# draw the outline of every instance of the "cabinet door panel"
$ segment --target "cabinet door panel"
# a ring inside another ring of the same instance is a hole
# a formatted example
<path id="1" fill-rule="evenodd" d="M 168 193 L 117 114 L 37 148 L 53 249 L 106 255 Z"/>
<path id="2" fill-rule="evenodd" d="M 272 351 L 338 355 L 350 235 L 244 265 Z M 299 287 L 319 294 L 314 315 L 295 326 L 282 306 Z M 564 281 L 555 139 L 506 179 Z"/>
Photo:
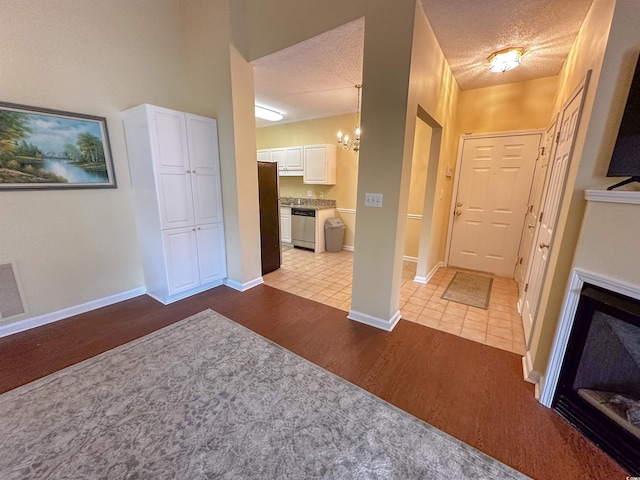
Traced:
<path id="1" fill-rule="evenodd" d="M 205 170 L 210 174 L 219 174 L 219 155 L 217 135 L 217 125 L 215 120 L 190 114 L 186 114 L 189 154 L 191 162 L 191 169 L 198 173 Z"/>
<path id="2" fill-rule="evenodd" d="M 279 171 L 286 171 L 286 165 L 285 148 L 275 148 L 270 150 L 270 157 L 272 162 L 277 162 Z"/>
<path id="3" fill-rule="evenodd" d="M 162 172 L 162 167 L 177 168 L 184 173 L 189 169 L 189 159 L 187 141 L 186 127 L 183 114 L 179 112 L 174 112 L 163 109 L 161 110 L 153 110 L 151 114 L 153 119 L 152 123 L 155 131 L 153 137 L 155 150 L 154 155 Z"/>
<path id="4" fill-rule="evenodd" d="M 222 222 L 223 218 L 220 183 L 220 177 L 216 174 L 209 174 L 198 170 L 196 174 L 192 174 L 193 190 L 193 199 L 195 214 L 195 224 L 201 224 Z"/>
<path id="5" fill-rule="evenodd" d="M 327 179 L 326 162 L 326 149 L 322 146 L 318 147 L 305 147 L 305 162 L 304 183 L 325 183 Z"/>
<path id="6" fill-rule="evenodd" d="M 198 287 L 200 283 L 198 264 L 198 253 L 195 228 L 183 228 L 167 230 L 163 231 L 163 237 L 168 278 L 168 290 L 171 295 L 192 289 Z"/>
<path id="7" fill-rule="evenodd" d="M 200 280 L 203 285 L 225 277 L 226 275 L 226 263 L 224 233 L 222 224 L 197 226 L 197 232 L 198 261 L 200 274 Z"/>
<path id="8" fill-rule="evenodd" d="M 302 147 L 287 147 L 285 154 L 286 158 L 285 163 L 287 170 L 292 171 L 303 171 L 303 151 Z"/>
<path id="9" fill-rule="evenodd" d="M 176 173 L 167 172 L 159 174 L 158 192 L 160 204 L 161 223 L 163 229 L 189 226 L 194 224 L 194 213 L 192 199 L 191 175 L 184 173 Z"/>
<path id="10" fill-rule="evenodd" d="M 291 237 L 291 215 L 281 215 L 281 242 L 290 244 L 292 240 Z"/>

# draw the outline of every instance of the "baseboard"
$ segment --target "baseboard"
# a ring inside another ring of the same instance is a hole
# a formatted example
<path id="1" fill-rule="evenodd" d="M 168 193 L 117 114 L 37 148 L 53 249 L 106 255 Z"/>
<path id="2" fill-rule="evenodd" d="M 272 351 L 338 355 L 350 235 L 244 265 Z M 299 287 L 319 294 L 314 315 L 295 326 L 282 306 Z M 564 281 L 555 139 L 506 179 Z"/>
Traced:
<path id="1" fill-rule="evenodd" d="M 542 392 L 544 388 L 545 376 L 541 374 L 538 383 L 536 383 L 535 388 L 535 399 L 539 401 L 544 404 L 541 400 L 541 392 Z M 551 405 L 545 405 L 549 408 L 551 408 Z"/>
<path id="2" fill-rule="evenodd" d="M 539 398 L 539 385 L 541 376 L 540 372 L 533 369 L 530 351 L 527 351 L 522 358 L 523 376 L 525 381 L 532 384 L 536 385 L 536 398 Z"/>
<path id="3" fill-rule="evenodd" d="M 403 260 L 408 262 L 417 263 L 419 258 L 411 256 L 406 256 L 406 254 L 403 258 Z"/>
<path id="4" fill-rule="evenodd" d="M 350 310 L 347 317 L 352 320 L 390 332 L 396 326 L 398 322 L 401 318 L 401 315 L 399 310 L 388 320 L 372 316 L 358 311 Z"/>
<path id="5" fill-rule="evenodd" d="M 78 305 L 70 307 L 54 312 L 26 319 L 5 325 L 0 326 L 0 338 L 31 329 L 61 320 L 90 311 L 126 300 L 142 295 L 146 293 L 146 287 L 140 287 L 131 290 Z"/>
<path id="6" fill-rule="evenodd" d="M 243 292 L 263 283 L 265 282 L 262 276 L 248 282 L 242 283 L 237 282 L 229 279 L 225 279 L 224 284 L 225 285 L 238 291 Z"/>
<path id="7" fill-rule="evenodd" d="M 343 245 L 343 250 L 352 251 L 353 253 L 354 249 L 354 246 L 348 245 Z"/>
<path id="8" fill-rule="evenodd" d="M 432 269 L 425 277 L 419 276 L 415 276 L 413 280 L 415 282 L 423 284 L 427 284 L 430 280 L 435 274 L 438 270 L 439 268 L 444 266 L 444 262 L 438 262 Z"/>

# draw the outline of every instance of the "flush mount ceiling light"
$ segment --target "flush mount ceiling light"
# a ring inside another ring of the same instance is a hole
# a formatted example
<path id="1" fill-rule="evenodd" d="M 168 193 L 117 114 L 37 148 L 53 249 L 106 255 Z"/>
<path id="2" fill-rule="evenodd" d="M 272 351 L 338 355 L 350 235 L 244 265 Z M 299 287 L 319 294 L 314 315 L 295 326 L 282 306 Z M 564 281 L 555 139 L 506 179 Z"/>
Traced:
<path id="1" fill-rule="evenodd" d="M 282 114 L 278 112 L 268 109 L 255 105 L 255 117 L 270 121 L 278 121 L 284 118 Z"/>
<path id="2" fill-rule="evenodd" d="M 524 49 L 520 47 L 511 47 L 492 53 L 488 58 L 491 72 L 505 72 L 519 66 L 521 58 L 524 53 Z"/>

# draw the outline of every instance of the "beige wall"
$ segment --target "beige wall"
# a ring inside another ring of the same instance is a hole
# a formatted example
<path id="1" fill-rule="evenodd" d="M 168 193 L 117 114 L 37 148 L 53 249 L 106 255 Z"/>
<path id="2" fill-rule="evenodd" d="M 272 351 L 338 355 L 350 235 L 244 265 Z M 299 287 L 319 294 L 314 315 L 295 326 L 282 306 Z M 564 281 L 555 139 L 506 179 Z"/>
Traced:
<path id="1" fill-rule="evenodd" d="M 544 128 L 550 123 L 554 110 L 554 101 L 558 86 L 558 77 L 554 76 L 529 81 L 512 83 L 484 88 L 461 91 L 458 106 L 457 129 L 458 135 L 467 134 L 474 134 L 491 133 L 515 130 L 520 130 Z"/>
<path id="2" fill-rule="evenodd" d="M 118 188 L 106 190 L 89 190 L 0 192 L 0 260 L 15 260 L 21 276 L 30 315 L 40 315 L 142 287 L 144 282 L 132 206 L 132 198 L 123 128 L 119 112 L 141 103 L 152 103 L 180 109 L 183 74 L 180 52 L 180 32 L 177 2 L 170 0 L 157 0 L 92 2 L 89 9 L 86 0 L 47 1 L 37 0 L 26 2 L 3 0 L 0 4 L 0 80 L 2 101 L 107 117 L 108 126 Z"/>
<path id="3" fill-rule="evenodd" d="M 261 277 L 257 170 L 255 166 L 255 138 L 245 132 L 255 130 L 255 119 L 253 111 L 253 69 L 234 46 L 230 44 L 234 21 L 228 0 L 181 0 L 182 43 L 188 82 L 183 90 L 185 107 L 188 111 L 218 118 L 218 127 L 227 258 L 228 282 L 237 289 Z"/>

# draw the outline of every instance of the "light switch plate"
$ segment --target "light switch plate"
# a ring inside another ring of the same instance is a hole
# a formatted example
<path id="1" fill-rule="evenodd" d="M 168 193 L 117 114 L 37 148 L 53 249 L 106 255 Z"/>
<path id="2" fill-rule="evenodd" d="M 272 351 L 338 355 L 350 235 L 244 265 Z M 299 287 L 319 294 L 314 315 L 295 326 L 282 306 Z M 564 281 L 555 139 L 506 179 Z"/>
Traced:
<path id="1" fill-rule="evenodd" d="M 371 207 L 382 208 L 383 196 L 382 194 L 376 193 L 365 193 L 365 206 Z"/>

